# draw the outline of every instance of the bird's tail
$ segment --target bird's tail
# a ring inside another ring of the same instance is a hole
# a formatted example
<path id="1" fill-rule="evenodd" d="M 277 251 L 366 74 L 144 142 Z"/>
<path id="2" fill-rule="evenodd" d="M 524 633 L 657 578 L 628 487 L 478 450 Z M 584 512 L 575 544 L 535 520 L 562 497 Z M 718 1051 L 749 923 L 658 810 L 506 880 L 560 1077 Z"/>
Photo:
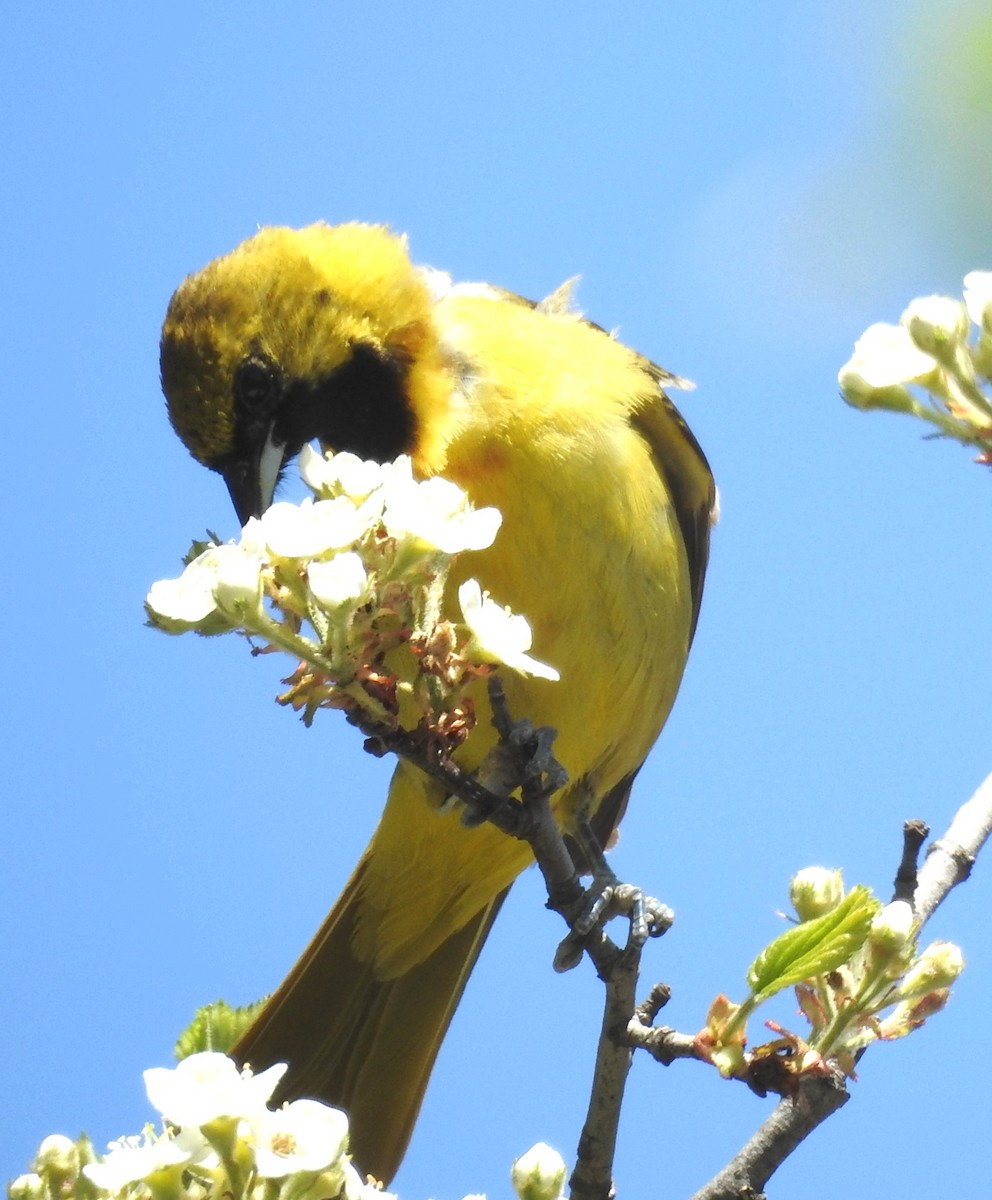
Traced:
<path id="1" fill-rule="evenodd" d="M 388 1184 L 398 1167 L 411 1134 L 437 1053 L 470 973 L 508 888 L 415 965 L 398 976 L 380 979 L 369 963 L 356 957 L 354 933 L 363 902 L 363 884 L 374 850 L 375 842 L 364 855 L 341 896 L 298 962 L 234 1049 L 234 1056 L 259 1071 L 277 1061 L 290 1064 L 275 1097 L 277 1102 L 310 1096 L 346 1110 L 350 1118 L 351 1151 L 360 1170 Z"/>

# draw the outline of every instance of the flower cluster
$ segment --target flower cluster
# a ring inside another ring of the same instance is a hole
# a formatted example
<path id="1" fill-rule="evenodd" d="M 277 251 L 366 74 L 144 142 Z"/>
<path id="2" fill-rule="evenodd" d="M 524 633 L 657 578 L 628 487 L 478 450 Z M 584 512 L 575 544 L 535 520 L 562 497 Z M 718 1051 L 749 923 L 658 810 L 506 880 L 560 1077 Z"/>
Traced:
<path id="1" fill-rule="evenodd" d="M 446 618 L 455 606 L 448 575 L 457 554 L 490 547 L 501 525 L 500 513 L 494 508 L 473 509 L 461 488 L 439 476 L 418 482 L 406 455 L 384 466 L 346 453 L 322 456 L 306 446 L 300 456 L 301 474 L 315 495 L 298 505 L 279 501 L 259 519 L 249 519 L 238 543 L 198 545 L 182 576 L 154 583 L 145 602 L 151 624 L 169 633 L 244 633 L 301 660 L 281 701 L 302 712 L 308 724 L 320 707 L 361 709 L 375 721 L 427 729 L 453 747 L 470 729 L 474 714 L 465 693 L 471 683 L 500 663 L 521 672 L 554 680 L 558 672 L 530 656 L 531 632 L 526 620 L 493 602 L 473 578 L 456 589 L 461 621 Z"/>
<path id="2" fill-rule="evenodd" d="M 905 1037 L 947 1004 L 950 986 L 965 966 L 959 947 L 939 940 L 917 952 L 918 925 L 910 903 L 899 899 L 884 906 L 862 885 L 845 891 L 841 873 L 814 866 L 798 873 L 791 882 L 791 898 L 799 921 L 762 951 L 748 971 L 749 996 L 739 1005 L 720 995 L 711 1007 L 706 1027 L 697 1038 L 698 1049 L 726 1075 L 747 1079 L 754 1087 L 789 1094 L 801 1074 L 840 1071 L 853 1078 L 857 1054 L 873 1041 Z M 746 1021 L 757 1006 L 786 987 L 794 987 L 799 1006 L 811 1029 L 804 1039 L 768 1021 L 778 1039 L 747 1052 Z"/>
<path id="3" fill-rule="evenodd" d="M 104 1155 L 98 1155 L 85 1137 L 76 1142 L 57 1134 L 43 1140 L 31 1172 L 15 1179 L 7 1189 L 11 1200 L 221 1200 L 382 1200 L 386 1194 L 360 1177 L 347 1152 L 349 1122 L 343 1112 L 313 1100 L 298 1100 L 274 1110 L 267 1103 L 286 1068 L 282 1063 L 256 1075 L 238 1068 L 226 1055 L 206 1051 L 182 1060 L 175 1069 L 157 1068 L 144 1072 L 147 1096 L 164 1121 L 161 1133 L 147 1125 L 142 1134 L 113 1141 Z"/>
<path id="4" fill-rule="evenodd" d="M 987 394 L 992 380 L 992 272 L 974 271 L 965 276 L 963 300 L 937 295 L 914 299 L 902 314 L 899 324 L 878 323 L 869 327 L 855 345 L 854 353 L 838 374 L 844 398 L 855 408 L 903 411 L 923 419 L 944 434 L 980 450 L 979 461 L 992 465 L 992 398 Z"/>
<path id="5" fill-rule="evenodd" d="M 148 1099 L 162 1117 L 162 1132 L 147 1125 L 141 1135 L 114 1140 L 102 1156 L 96 1153 L 89 1139 L 52 1135 L 43 1140 L 30 1172 L 17 1177 L 7 1187 L 8 1200 L 397 1200 L 375 1183 L 361 1178 L 348 1153 L 348 1119 L 344 1113 L 314 1100 L 300 1099 L 273 1110 L 268 1102 L 287 1067 L 281 1063 L 255 1076 L 248 1068 L 241 1070 L 224 1054 L 207 1051 L 188 1056 L 173 1069 L 155 1068 L 143 1072 Z M 513 1164 L 510 1178 L 519 1200 L 561 1200 L 566 1171 L 561 1155 L 540 1142 Z M 486 1200 L 477 1194 L 464 1200 Z"/>

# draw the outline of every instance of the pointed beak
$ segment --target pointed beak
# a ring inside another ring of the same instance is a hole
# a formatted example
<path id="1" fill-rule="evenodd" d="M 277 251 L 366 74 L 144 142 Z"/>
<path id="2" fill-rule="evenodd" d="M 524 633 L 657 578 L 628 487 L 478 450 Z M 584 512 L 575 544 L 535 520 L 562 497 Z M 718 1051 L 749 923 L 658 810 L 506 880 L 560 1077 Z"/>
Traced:
<path id="1" fill-rule="evenodd" d="M 249 460 L 232 463 L 222 473 L 240 524 L 244 526 L 250 517 L 261 515 L 267 505 L 263 504 L 257 468 L 255 463 Z"/>
<path id="2" fill-rule="evenodd" d="M 273 440 L 270 432 L 258 450 L 247 457 L 239 457 L 226 463 L 221 472 L 226 484 L 239 521 L 243 527 L 250 517 L 260 517 L 271 504 L 280 473 L 286 459 L 285 446 Z"/>

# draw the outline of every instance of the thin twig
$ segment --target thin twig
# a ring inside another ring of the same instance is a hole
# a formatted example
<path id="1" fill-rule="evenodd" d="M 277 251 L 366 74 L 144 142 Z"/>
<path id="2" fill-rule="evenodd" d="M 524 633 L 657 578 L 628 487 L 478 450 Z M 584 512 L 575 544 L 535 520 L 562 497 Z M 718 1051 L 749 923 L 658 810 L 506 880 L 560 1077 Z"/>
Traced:
<path id="1" fill-rule="evenodd" d="M 671 996 L 671 990 L 667 984 L 659 983 L 654 985 L 646 1000 L 636 1006 L 626 1029 L 626 1041 L 633 1049 L 644 1049 L 663 1065 L 669 1065 L 680 1058 L 694 1058 L 706 1061 L 698 1046 L 695 1036 L 681 1033 L 669 1026 L 655 1026 L 654 1022 L 662 1008 L 667 1004 Z"/>
<path id="2" fill-rule="evenodd" d="M 912 903 L 918 882 L 919 855 L 923 845 L 930 832 L 929 827 L 923 820 L 915 819 L 903 823 L 903 851 L 900 863 L 895 877 L 893 901 L 903 900 Z"/>

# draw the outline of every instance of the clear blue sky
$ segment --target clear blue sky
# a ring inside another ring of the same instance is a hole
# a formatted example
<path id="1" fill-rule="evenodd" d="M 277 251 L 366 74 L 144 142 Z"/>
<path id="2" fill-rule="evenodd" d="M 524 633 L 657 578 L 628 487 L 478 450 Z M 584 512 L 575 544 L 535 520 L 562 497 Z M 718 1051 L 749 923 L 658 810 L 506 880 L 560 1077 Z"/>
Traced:
<path id="1" fill-rule="evenodd" d="M 965 73 L 940 44 L 975 8 L 945 4 L 939 28 L 896 0 L 680 4 L 189 4 L 16 6 L 6 16 L 0 88 L 4 114 L 0 323 L 5 350 L 7 630 L 3 657 L 5 834 L 0 852 L 0 1095 L 0 1175 L 20 1172 L 44 1133 L 85 1128 L 101 1143 L 147 1120 L 139 1071 L 167 1063 L 173 1038 L 202 1000 L 247 1001 L 277 982 L 335 897 L 375 823 L 389 767 L 363 757 L 358 737 L 332 719 L 309 731 L 272 703 L 277 674 L 233 640 L 168 639 L 143 628 L 142 598 L 204 528 L 236 532 L 222 482 L 194 465 L 169 429 L 157 383 L 157 334 L 169 296 L 182 277 L 266 223 L 377 219 L 407 232 L 418 260 L 538 297 L 577 273 L 585 312 L 697 386 L 682 406 L 716 468 L 724 506 L 694 655 L 676 711 L 638 785 L 614 864 L 678 910 L 677 928 L 650 952 L 644 974 L 673 984 L 670 1022 L 694 1030 L 717 991 L 740 995 L 749 958 L 778 931 L 792 871 L 821 862 L 888 895 L 904 817 L 921 816 L 939 830 L 990 768 L 990 478 L 958 447 L 925 440 L 910 422 L 851 411 L 838 399 L 835 373 L 868 322 L 895 318 L 912 295 L 958 288 L 965 270 L 992 267 L 992 225 L 985 213 L 992 113 L 979 107 L 939 127 L 940 109 L 923 103 L 929 78 L 951 99 Z M 446 1044 L 399 1187 L 406 1200 L 506 1196 L 509 1160 L 541 1138 L 572 1154 L 599 1015 L 599 988 L 586 968 L 560 979 L 548 967 L 559 932 L 529 872 L 496 927 Z M 986 1167 L 990 871 L 985 862 L 932 928 L 963 945 L 970 964 L 949 1010 L 908 1041 L 871 1050 L 847 1108 L 782 1170 L 773 1196 L 970 1195 Z M 616 1167 L 622 1196 L 683 1197 L 726 1160 L 771 1106 L 698 1066 L 636 1063 Z"/>

